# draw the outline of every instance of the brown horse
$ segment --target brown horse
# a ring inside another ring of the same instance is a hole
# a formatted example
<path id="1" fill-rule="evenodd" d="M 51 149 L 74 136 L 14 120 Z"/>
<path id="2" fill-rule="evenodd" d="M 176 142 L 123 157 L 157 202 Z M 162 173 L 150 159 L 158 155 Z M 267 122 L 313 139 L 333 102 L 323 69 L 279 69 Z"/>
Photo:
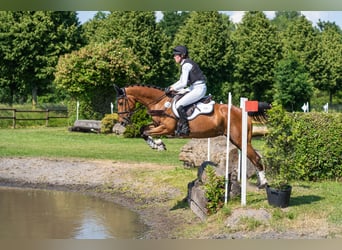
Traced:
<path id="1" fill-rule="evenodd" d="M 152 148 L 165 147 L 161 140 L 155 141 L 152 136 L 170 135 L 174 137 L 178 119 L 172 107 L 173 98 L 165 93 L 163 89 L 156 87 L 138 85 L 134 85 L 123 88 L 120 88 L 115 85 L 115 89 L 117 93 L 117 106 L 119 118 L 119 122 L 125 126 L 130 120 L 130 116 L 136 111 L 136 102 L 140 103 L 147 108 L 148 112 L 152 117 L 153 122 L 141 129 L 142 136 Z M 205 114 L 200 114 L 189 121 L 190 133 L 188 138 L 206 138 L 227 135 L 228 105 L 214 103 L 212 111 Z M 247 156 L 251 162 L 255 165 L 258 171 L 259 181 L 259 187 L 263 187 L 267 183 L 264 172 L 264 168 L 261 162 L 261 158 L 252 146 L 251 142 L 252 136 L 252 120 L 249 116 L 248 120 L 247 143 Z M 238 107 L 231 105 L 230 140 L 235 146 L 241 149 L 242 141 L 241 131 L 242 121 L 242 110 Z M 262 110 L 257 117 L 264 116 L 266 110 Z"/>

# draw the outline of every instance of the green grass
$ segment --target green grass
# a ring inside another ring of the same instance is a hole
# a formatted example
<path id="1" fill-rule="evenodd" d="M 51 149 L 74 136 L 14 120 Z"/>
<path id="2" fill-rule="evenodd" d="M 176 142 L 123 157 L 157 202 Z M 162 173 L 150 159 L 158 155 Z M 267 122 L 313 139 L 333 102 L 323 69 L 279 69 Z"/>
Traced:
<path id="1" fill-rule="evenodd" d="M 45 126 L 46 124 L 46 110 L 49 109 L 49 117 L 62 117 L 60 118 L 49 118 L 48 125 L 50 127 L 64 127 L 68 125 L 68 121 L 67 114 L 66 107 L 59 105 L 49 105 L 41 106 L 34 108 L 30 104 L 22 105 L 15 105 L 11 107 L 1 104 L 0 103 L 0 128 L 12 128 L 13 124 L 13 119 L 9 118 L 4 119 L 4 117 L 13 117 L 13 110 L 1 110 L 2 109 L 17 109 L 16 116 L 17 120 L 16 121 L 16 128 L 32 127 Z M 42 112 L 21 112 L 23 111 L 44 111 Z M 30 120 L 32 119 L 41 119 L 39 120 Z M 26 120 L 19 120 L 24 119 Z"/>
<path id="2" fill-rule="evenodd" d="M 180 197 L 173 201 L 175 207 L 183 207 L 184 203 L 179 199 L 185 196 L 188 182 L 196 179 L 196 170 L 190 171 L 182 168 L 182 163 L 179 159 L 180 150 L 188 141 L 188 139 L 163 139 L 168 151 L 161 152 L 150 149 L 143 139 L 124 138 L 119 136 L 88 133 L 69 132 L 66 128 L 41 128 L 11 129 L 0 129 L 0 157 L 18 157 L 22 156 L 35 157 L 58 157 L 97 159 L 108 159 L 113 161 L 155 163 L 155 164 L 176 166 L 171 169 L 147 169 L 137 170 L 135 178 L 140 182 L 143 191 L 148 183 L 160 191 L 165 185 L 173 187 L 181 191 Z M 342 186 L 340 182 L 330 181 L 323 182 L 292 182 L 292 191 L 289 208 L 284 209 L 274 208 L 268 204 L 265 190 L 251 190 L 247 192 L 247 208 L 266 209 L 272 216 L 269 226 L 270 230 L 277 231 L 313 229 L 328 228 L 331 237 L 342 237 Z M 219 213 L 210 217 L 207 223 L 201 224 L 196 228 L 191 227 L 188 232 L 182 232 L 188 234 L 190 238 L 208 234 L 211 230 L 214 233 L 228 231 L 223 225 L 230 213 L 221 209 Z M 247 230 L 258 230 L 264 226 L 253 220 L 244 220 L 241 226 Z M 236 197 L 228 202 L 229 212 L 240 207 L 240 198 Z M 253 139 L 253 144 L 256 149 L 261 149 L 263 145 L 263 140 Z"/>
<path id="3" fill-rule="evenodd" d="M 134 162 L 148 162 L 166 165 L 172 165 L 179 166 L 182 164 L 178 159 L 181 148 L 189 140 L 183 139 L 165 139 L 163 140 L 167 147 L 167 151 L 161 152 L 150 149 L 143 139 L 139 138 L 124 138 L 112 135 L 88 133 L 69 132 L 66 128 L 49 128 L 42 127 L 38 128 L 14 129 L 0 129 L 0 157 L 9 156 L 14 156 L 69 157 L 97 159 L 108 159 L 117 161 Z"/>

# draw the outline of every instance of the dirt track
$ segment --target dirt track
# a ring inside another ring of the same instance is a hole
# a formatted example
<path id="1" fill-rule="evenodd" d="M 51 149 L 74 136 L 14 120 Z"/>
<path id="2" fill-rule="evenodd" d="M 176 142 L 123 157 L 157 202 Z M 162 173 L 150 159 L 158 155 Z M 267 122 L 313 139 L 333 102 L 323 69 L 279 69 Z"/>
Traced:
<path id="1" fill-rule="evenodd" d="M 153 195 L 146 195 L 142 198 L 137 193 L 133 193 L 129 187 L 134 191 L 139 184 L 140 191 L 140 195 L 148 193 L 152 191 L 153 183 L 151 186 L 135 182 L 133 172 L 140 168 L 160 169 L 175 168 L 172 166 L 161 166 L 153 164 L 140 164 L 116 162 L 105 160 L 61 159 L 37 158 L 21 158 L 0 158 L 0 185 L 5 185 L 21 187 L 28 187 L 74 191 L 95 195 L 100 197 L 123 205 L 140 214 L 141 218 L 151 228 L 144 238 L 151 239 L 187 238 L 178 234 L 184 226 L 191 228 L 192 225 L 198 225 L 202 222 L 193 214 L 189 208 L 177 207 L 170 205 L 170 201 L 181 195 L 179 190 L 172 188 L 166 188 L 166 190 L 154 190 Z M 305 232 L 281 232 L 283 233 L 269 231 L 257 232 L 235 232 L 232 234 L 227 234 L 215 231 L 201 234 L 200 238 L 223 239 L 239 239 L 243 238 L 266 239 L 312 239 L 327 238 L 327 232 L 323 230 L 321 231 L 311 231 Z M 269 219 L 269 215 L 263 211 L 253 210 L 248 211 L 244 210 L 236 210 L 229 218 L 228 223 L 233 223 L 243 216 L 250 214 L 251 217 L 266 221 Z"/>

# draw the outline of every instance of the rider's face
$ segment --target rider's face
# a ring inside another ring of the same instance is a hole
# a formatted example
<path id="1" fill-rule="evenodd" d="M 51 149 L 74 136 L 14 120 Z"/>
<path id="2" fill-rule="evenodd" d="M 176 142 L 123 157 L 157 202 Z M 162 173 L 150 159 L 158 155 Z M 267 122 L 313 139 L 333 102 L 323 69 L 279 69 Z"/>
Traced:
<path id="1" fill-rule="evenodd" d="M 183 58 L 179 55 L 174 55 L 174 59 L 176 63 L 180 63 L 182 59 Z"/>

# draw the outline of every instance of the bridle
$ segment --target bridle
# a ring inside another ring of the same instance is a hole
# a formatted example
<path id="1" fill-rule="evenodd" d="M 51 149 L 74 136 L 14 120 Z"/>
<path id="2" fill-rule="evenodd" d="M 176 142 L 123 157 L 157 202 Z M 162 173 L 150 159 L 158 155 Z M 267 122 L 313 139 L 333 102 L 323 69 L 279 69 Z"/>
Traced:
<path id="1" fill-rule="evenodd" d="M 119 99 L 123 99 L 124 100 L 122 105 L 124 106 L 124 110 L 120 112 L 118 110 L 117 113 L 120 116 L 125 114 L 129 114 L 126 116 L 125 115 L 122 119 L 125 121 L 121 122 L 122 127 L 123 126 L 125 126 L 131 122 L 131 119 L 130 119 L 133 113 L 137 111 L 136 110 L 130 111 L 129 104 L 129 100 L 127 96 L 125 95 L 120 95 L 122 96 L 117 96 L 117 104 L 119 103 Z"/>
<path id="2" fill-rule="evenodd" d="M 129 103 L 129 99 L 126 93 L 125 88 L 120 88 L 120 91 L 117 91 L 117 105 L 120 99 L 122 99 L 124 100 L 122 106 L 124 106 L 124 107 L 123 111 L 117 112 L 117 113 L 119 116 L 127 114 L 128 115 L 122 118 L 124 121 L 120 124 L 124 126 L 125 126 L 130 123 L 131 123 L 131 116 L 139 110 L 143 108 L 143 105 L 140 106 L 131 110 L 130 111 Z M 151 102 L 146 105 L 147 107 L 152 104 L 158 103 L 161 100 L 167 95 L 165 93 L 156 99 L 151 101 Z"/>

